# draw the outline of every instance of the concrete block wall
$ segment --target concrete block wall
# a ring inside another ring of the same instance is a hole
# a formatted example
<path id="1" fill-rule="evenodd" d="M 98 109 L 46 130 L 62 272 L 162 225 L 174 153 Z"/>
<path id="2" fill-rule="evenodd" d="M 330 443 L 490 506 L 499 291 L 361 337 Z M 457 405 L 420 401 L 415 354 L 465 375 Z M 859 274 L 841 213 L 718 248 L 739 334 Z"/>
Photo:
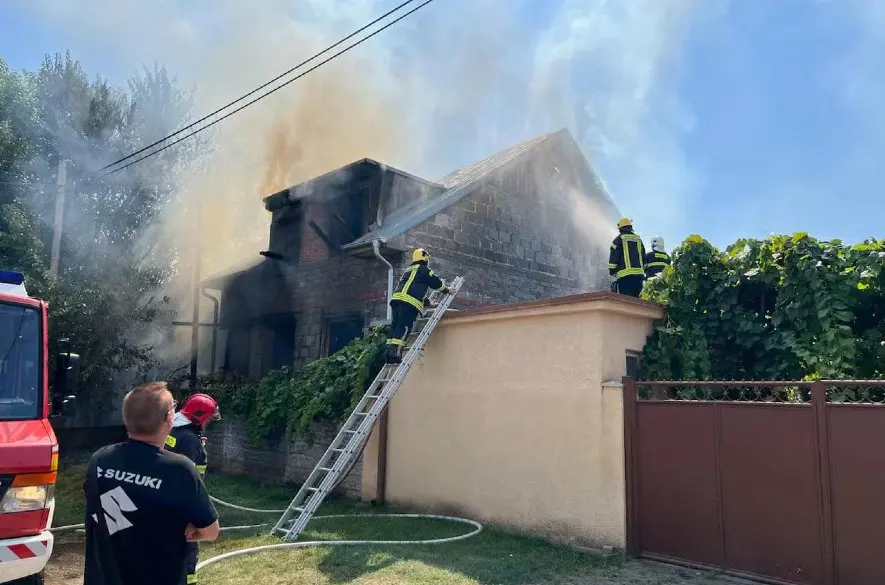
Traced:
<path id="1" fill-rule="evenodd" d="M 271 441 L 257 448 L 249 444 L 245 422 L 231 417 L 211 426 L 207 432 L 207 448 L 209 472 L 216 471 L 237 475 L 242 475 L 269 482 L 285 481 L 300 484 L 304 482 L 337 433 L 337 427 L 321 422 L 312 424 L 306 437 L 290 440 L 282 439 Z M 361 494 L 362 460 L 361 458 L 336 491 L 350 498 L 359 498 Z"/>
<path id="2" fill-rule="evenodd" d="M 490 182 L 412 230 L 404 239 L 408 247 L 423 246 L 431 250 L 433 270 L 449 280 L 456 274 L 464 275 L 467 281 L 458 301 L 467 306 L 518 302 L 608 289 L 607 258 L 598 248 L 585 246 L 572 221 L 563 210 L 538 208 L 537 200 L 504 191 L 500 185 Z"/>
<path id="3" fill-rule="evenodd" d="M 293 269 L 293 309 L 296 314 L 296 348 L 295 365 L 300 366 L 323 355 L 326 331 L 324 325 L 326 319 L 348 314 L 363 315 L 366 326 L 374 319 L 386 317 L 387 268 L 376 259 L 363 259 L 340 255 L 322 261 L 301 263 Z"/>

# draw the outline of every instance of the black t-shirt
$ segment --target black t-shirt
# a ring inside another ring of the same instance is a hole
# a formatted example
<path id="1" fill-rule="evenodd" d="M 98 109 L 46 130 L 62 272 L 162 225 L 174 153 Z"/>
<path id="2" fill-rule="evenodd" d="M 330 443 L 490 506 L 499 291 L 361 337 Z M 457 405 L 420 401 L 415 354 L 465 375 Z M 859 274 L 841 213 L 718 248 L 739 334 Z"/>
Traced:
<path id="1" fill-rule="evenodd" d="M 86 563 L 84 585 L 180 585 L 186 582 L 185 555 L 186 542 L 184 534 L 188 522 L 201 529 L 217 521 L 218 515 L 192 462 L 186 458 L 141 441 L 129 440 L 100 449 L 92 457 L 87 467 L 87 477 L 84 487 L 87 502 L 86 519 Z M 103 523 L 96 513 L 100 508 L 104 510 Z"/>

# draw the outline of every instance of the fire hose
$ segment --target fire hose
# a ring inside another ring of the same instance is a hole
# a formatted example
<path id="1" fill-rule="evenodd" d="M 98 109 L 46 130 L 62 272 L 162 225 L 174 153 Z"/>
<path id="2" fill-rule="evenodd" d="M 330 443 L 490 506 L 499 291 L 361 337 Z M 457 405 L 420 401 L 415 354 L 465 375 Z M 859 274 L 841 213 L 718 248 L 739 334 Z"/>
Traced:
<path id="1" fill-rule="evenodd" d="M 433 545 L 438 544 L 445 544 L 467 539 L 477 535 L 484 529 L 481 523 L 465 518 L 427 514 L 407 514 L 342 514 L 314 516 L 314 519 L 357 518 L 403 518 L 437 520 L 469 525 L 474 529 L 458 536 L 432 539 L 414 540 L 337 540 L 290 542 L 243 548 L 212 557 L 201 562 L 196 567 L 197 571 L 213 564 L 238 556 L 273 550 L 335 546 Z M 276 510 L 252 508 L 226 502 L 210 495 L 210 499 L 217 504 L 237 510 L 256 513 L 280 514 L 286 511 L 282 509 Z M 55 533 L 85 529 L 85 524 L 77 524 L 50 528 L 49 531 Z M 260 524 L 222 527 L 221 531 L 253 529 L 267 527 L 269 523 Z"/>
<path id="2" fill-rule="evenodd" d="M 337 514 L 315 516 L 314 519 L 355 518 L 402 518 L 439 520 L 469 525 L 474 529 L 464 534 L 451 537 L 417 540 L 342 540 L 287 542 L 240 549 L 214 556 L 199 563 L 196 568 L 197 571 L 213 564 L 239 556 L 272 550 L 321 547 L 326 546 L 347 546 L 426 545 L 445 544 L 467 539 L 477 535 L 484 529 L 481 523 L 465 518 L 426 514 Z M 246 507 L 226 502 L 210 496 L 212 502 L 237 510 L 258 513 L 282 513 L 286 510 L 269 510 Z M 51 528 L 48 531 L 55 533 L 86 528 L 84 524 L 78 524 Z M 252 529 L 264 527 L 270 524 L 264 524 L 222 527 L 221 531 Z"/>

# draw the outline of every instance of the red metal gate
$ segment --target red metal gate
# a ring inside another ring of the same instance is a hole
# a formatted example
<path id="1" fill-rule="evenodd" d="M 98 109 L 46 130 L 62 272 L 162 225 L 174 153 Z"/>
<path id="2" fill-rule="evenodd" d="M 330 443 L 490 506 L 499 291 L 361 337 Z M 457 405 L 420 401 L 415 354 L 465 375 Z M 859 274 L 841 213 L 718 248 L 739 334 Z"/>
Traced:
<path id="1" fill-rule="evenodd" d="M 885 496 L 885 381 L 763 382 L 639 382 L 625 378 L 625 445 L 627 450 L 628 548 L 633 555 L 721 569 L 729 573 L 773 582 L 815 585 L 866 585 L 885 581 L 885 512 L 881 505 Z"/>

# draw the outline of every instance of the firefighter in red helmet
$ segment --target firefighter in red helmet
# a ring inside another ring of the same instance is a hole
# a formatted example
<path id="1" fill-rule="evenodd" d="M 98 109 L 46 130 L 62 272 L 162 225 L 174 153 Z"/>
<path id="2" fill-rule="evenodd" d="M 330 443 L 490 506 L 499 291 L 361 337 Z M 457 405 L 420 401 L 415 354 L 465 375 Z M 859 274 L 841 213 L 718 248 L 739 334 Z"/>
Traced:
<path id="1" fill-rule="evenodd" d="M 166 449 L 175 453 L 185 456 L 193 462 L 200 476 L 204 477 L 207 465 L 207 457 L 203 432 L 210 421 L 221 420 L 221 414 L 217 402 L 210 395 L 200 393 L 189 396 L 179 411 L 175 415 L 172 429 L 166 440 Z M 199 546 L 197 542 L 187 542 L 187 585 L 196 583 L 196 569 L 199 553 Z"/>

